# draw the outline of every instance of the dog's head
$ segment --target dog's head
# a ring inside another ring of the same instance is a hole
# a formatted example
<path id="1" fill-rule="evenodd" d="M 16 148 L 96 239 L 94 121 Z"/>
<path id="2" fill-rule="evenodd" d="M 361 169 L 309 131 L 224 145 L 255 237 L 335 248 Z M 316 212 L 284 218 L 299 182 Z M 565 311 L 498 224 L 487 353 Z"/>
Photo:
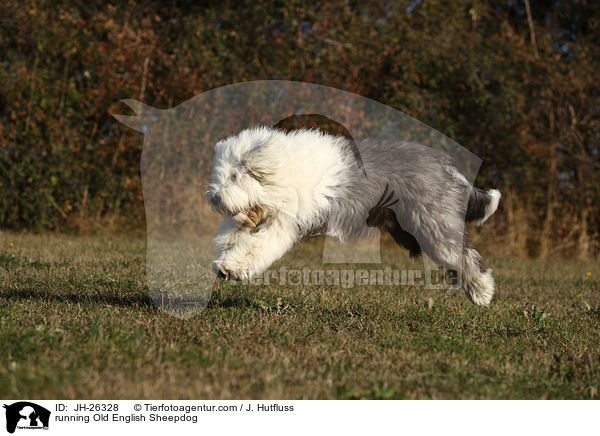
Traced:
<path id="1" fill-rule="evenodd" d="M 269 128 L 256 128 L 244 130 L 236 135 L 224 139 L 218 142 L 215 147 L 215 156 L 207 199 L 211 206 L 218 212 L 233 217 L 242 212 L 255 208 L 268 208 L 272 199 L 268 194 L 270 183 L 269 179 L 273 174 L 278 166 L 277 155 L 274 151 L 271 142 L 277 132 Z"/>

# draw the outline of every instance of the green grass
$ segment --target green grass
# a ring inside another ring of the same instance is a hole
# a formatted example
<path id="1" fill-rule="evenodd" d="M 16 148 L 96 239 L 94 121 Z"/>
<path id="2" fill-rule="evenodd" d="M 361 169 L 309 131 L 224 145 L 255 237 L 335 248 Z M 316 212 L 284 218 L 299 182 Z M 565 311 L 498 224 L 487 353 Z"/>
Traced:
<path id="1" fill-rule="evenodd" d="M 0 233 L 0 396 L 7 398 L 284 398 L 291 399 L 340 398 L 598 398 L 600 381 L 600 264 L 570 260 L 547 261 L 485 257 L 493 268 L 499 289 L 489 309 L 472 306 L 462 292 L 426 290 L 419 287 L 342 287 L 294 286 L 282 288 L 223 284 L 216 284 L 209 306 L 193 319 L 179 320 L 156 308 L 148 296 L 145 279 L 145 240 L 131 238 Z M 319 241 L 302 244 L 283 260 L 289 264 L 318 263 Z"/>

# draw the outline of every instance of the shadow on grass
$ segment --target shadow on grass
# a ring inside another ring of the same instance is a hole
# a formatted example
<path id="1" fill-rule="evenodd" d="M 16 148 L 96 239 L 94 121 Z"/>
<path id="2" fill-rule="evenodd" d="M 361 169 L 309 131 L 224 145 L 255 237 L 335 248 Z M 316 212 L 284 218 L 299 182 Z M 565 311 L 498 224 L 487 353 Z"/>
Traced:
<path id="1" fill-rule="evenodd" d="M 274 302 L 272 298 L 266 297 L 266 301 L 260 297 L 265 298 L 266 296 L 258 293 L 253 294 L 251 291 L 248 295 L 224 295 L 218 292 L 212 294 L 209 304 L 206 309 L 244 309 L 252 311 L 271 312 L 296 311 L 305 308 L 306 304 L 295 304 L 279 298 Z"/>
<path id="2" fill-rule="evenodd" d="M 235 308 L 242 309 L 246 309 L 250 308 L 254 309 L 259 308 L 263 308 L 257 300 L 250 298 L 246 296 L 222 296 L 213 294 L 211 299 L 208 305 L 207 304 L 207 309 L 213 309 L 217 308 L 228 309 Z"/>
<path id="3" fill-rule="evenodd" d="M 10 288 L 0 285 L 0 299 L 23 301 L 49 301 L 75 303 L 92 305 L 97 304 L 105 304 L 122 307 L 139 307 L 153 312 L 160 310 L 149 295 L 139 294 L 119 294 L 114 292 L 96 293 L 80 293 L 52 292 L 51 290 L 35 289 L 27 287 L 17 288 Z M 270 304 L 256 297 L 241 295 L 222 295 L 218 294 L 213 294 L 206 308 L 211 309 L 241 309 L 267 311 L 273 311 L 282 307 L 277 304 Z"/>
<path id="4" fill-rule="evenodd" d="M 52 293 L 47 291 L 28 288 L 12 288 L 0 287 L 0 298 L 4 298 L 8 300 L 23 300 L 52 301 L 76 303 L 89 304 L 105 304 L 123 307 L 140 307 L 154 311 L 157 309 L 152 300 L 148 295 L 120 295 L 112 293 L 96 294 L 87 294 L 83 293 L 79 294 L 71 293 Z"/>

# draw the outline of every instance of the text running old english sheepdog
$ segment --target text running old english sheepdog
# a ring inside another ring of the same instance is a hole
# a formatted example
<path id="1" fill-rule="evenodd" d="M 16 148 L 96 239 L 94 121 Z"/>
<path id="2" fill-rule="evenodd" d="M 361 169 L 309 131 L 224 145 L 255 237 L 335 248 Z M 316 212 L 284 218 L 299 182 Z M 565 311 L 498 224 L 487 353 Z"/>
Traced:
<path id="1" fill-rule="evenodd" d="M 263 272 L 303 238 L 323 234 L 341 240 L 374 236 L 377 229 L 389 232 L 398 244 L 408 249 L 413 257 L 424 253 L 444 269 L 458 272 L 465 292 L 474 304 L 488 306 L 494 293 L 494 281 L 490 270 L 486 270 L 479 252 L 469 247 L 465 234 L 465 221 L 481 224 L 496 211 L 500 198 L 499 190 L 482 191 L 471 186 L 443 152 L 417 143 L 385 139 L 351 139 L 329 135 L 318 130 L 298 130 L 287 132 L 267 127 L 258 127 L 244 130 L 217 143 L 208 199 L 213 208 L 227 216 L 215 236 L 216 254 L 213 269 L 223 279 L 247 280 Z"/>

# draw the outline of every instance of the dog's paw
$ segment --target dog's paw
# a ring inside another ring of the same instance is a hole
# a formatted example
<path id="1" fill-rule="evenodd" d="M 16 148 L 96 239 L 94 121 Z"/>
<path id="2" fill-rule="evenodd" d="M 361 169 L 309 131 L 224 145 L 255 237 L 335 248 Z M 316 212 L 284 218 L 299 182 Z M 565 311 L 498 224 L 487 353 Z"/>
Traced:
<path id="1" fill-rule="evenodd" d="M 212 263 L 212 268 L 218 278 L 224 281 L 231 280 L 240 281 L 245 280 L 249 280 L 252 275 L 252 271 L 247 265 L 217 260 Z"/>
<path id="2" fill-rule="evenodd" d="M 217 277 L 223 281 L 229 280 L 230 276 L 229 272 L 225 269 L 220 261 L 213 261 L 212 266 L 213 271 L 217 276 Z"/>

